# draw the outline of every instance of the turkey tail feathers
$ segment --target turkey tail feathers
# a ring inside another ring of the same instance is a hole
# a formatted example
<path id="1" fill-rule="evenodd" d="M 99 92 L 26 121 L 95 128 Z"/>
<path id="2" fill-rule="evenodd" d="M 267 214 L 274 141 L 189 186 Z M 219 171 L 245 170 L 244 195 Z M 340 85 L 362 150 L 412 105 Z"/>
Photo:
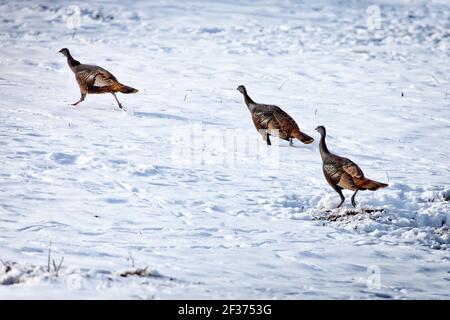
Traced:
<path id="1" fill-rule="evenodd" d="M 118 83 L 116 83 L 111 85 L 105 86 L 88 86 L 88 93 L 95 94 L 111 93 L 118 92 L 125 93 L 123 94 L 137 93 L 138 91 L 137 89 Z"/>
<path id="2" fill-rule="evenodd" d="M 138 93 L 138 89 L 118 83 L 117 86 L 117 91 L 119 91 L 124 94 Z"/>
<path id="3" fill-rule="evenodd" d="M 295 133 L 294 137 L 296 138 L 305 144 L 309 144 L 313 142 L 314 140 L 314 139 L 306 134 L 301 132 L 302 131 L 299 131 Z"/>
<path id="4" fill-rule="evenodd" d="M 356 186 L 360 189 L 365 190 L 369 190 L 374 191 L 388 186 L 388 184 L 383 183 L 379 182 L 366 178 L 355 178 L 354 176 L 353 180 L 354 179 Z"/>

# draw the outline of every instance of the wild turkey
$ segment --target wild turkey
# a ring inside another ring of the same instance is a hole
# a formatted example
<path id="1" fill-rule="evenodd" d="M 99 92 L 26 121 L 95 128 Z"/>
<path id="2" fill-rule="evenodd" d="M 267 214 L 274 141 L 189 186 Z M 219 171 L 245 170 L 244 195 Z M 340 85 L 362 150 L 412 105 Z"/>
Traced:
<path id="1" fill-rule="evenodd" d="M 297 124 L 292 117 L 291 117 L 279 107 L 274 105 L 268 105 L 255 103 L 249 96 L 244 86 L 241 85 L 236 89 L 243 94 L 245 102 L 252 116 L 252 119 L 257 130 L 261 134 L 262 138 L 266 141 L 267 145 L 272 145 L 269 136 L 272 135 L 276 136 L 281 139 L 289 141 L 292 146 L 292 141 L 295 137 L 305 144 L 313 143 L 314 139 L 313 138 L 301 132 Z"/>
<path id="2" fill-rule="evenodd" d="M 85 100 L 86 94 L 93 94 L 112 93 L 120 109 L 124 108 L 117 98 L 115 92 L 120 92 L 126 94 L 135 93 L 139 90 L 119 83 L 115 76 L 106 70 L 98 66 L 82 64 L 73 58 L 67 48 L 63 48 L 59 52 L 66 56 L 69 67 L 74 73 L 78 84 L 80 88 L 81 96 L 80 100 L 72 104 L 74 106 Z"/>
<path id="3" fill-rule="evenodd" d="M 327 181 L 334 190 L 339 194 L 341 201 L 337 208 L 341 207 L 345 200 L 345 197 L 343 196 L 342 189 L 354 190 L 355 191 L 351 198 L 352 207 L 356 207 L 355 197 L 357 192 L 360 190 L 370 190 L 374 191 L 389 186 L 386 184 L 365 178 L 361 169 L 352 161 L 346 158 L 335 155 L 329 152 L 325 140 L 326 134 L 326 130 L 324 126 L 319 126 L 315 129 L 320 133 L 321 137 L 319 147 L 323 165 L 323 172 Z"/>

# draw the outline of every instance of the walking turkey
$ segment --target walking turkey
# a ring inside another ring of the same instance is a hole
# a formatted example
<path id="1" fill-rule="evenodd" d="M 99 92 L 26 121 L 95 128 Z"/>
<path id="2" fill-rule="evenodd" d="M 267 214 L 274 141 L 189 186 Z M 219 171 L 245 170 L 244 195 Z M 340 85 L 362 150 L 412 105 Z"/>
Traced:
<path id="1" fill-rule="evenodd" d="M 293 143 L 293 138 L 295 138 L 306 144 L 312 143 L 315 139 L 301 132 L 295 120 L 280 108 L 274 105 L 258 104 L 251 99 L 247 93 L 246 89 L 242 84 L 236 89 L 243 94 L 245 102 L 252 116 L 253 121 L 256 128 L 268 145 L 271 145 L 270 135 L 276 136 L 281 139 L 289 141 L 292 146 Z"/>
<path id="2" fill-rule="evenodd" d="M 356 207 L 355 196 L 359 190 L 369 190 L 374 191 L 388 186 L 388 184 L 375 181 L 364 177 L 362 170 L 352 161 L 346 158 L 338 156 L 329 152 L 325 140 L 326 134 L 326 130 L 324 126 L 319 126 L 315 129 L 320 133 L 321 137 L 319 147 L 323 165 L 323 172 L 327 181 L 334 190 L 339 194 L 341 201 L 337 208 L 341 207 L 345 200 L 345 197 L 343 196 L 342 189 L 346 189 L 355 191 L 351 198 L 352 207 Z"/>
<path id="3" fill-rule="evenodd" d="M 117 98 L 116 93 L 119 92 L 126 94 L 135 93 L 139 91 L 136 89 L 119 83 L 115 76 L 106 70 L 98 66 L 82 64 L 78 61 L 74 59 L 67 48 L 63 48 L 59 52 L 66 56 L 69 67 L 74 72 L 76 80 L 80 88 L 81 98 L 76 102 L 71 105 L 77 105 L 84 100 L 87 94 L 94 94 L 111 93 L 114 97 L 120 109 L 124 108 Z"/>

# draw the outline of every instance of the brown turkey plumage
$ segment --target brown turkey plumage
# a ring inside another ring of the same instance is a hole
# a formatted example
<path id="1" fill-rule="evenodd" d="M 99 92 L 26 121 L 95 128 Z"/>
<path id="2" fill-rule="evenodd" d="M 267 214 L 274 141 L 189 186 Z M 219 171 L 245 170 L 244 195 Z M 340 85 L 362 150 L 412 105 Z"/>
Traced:
<path id="1" fill-rule="evenodd" d="M 243 94 L 245 102 L 252 116 L 253 122 L 257 130 L 268 145 L 272 145 L 269 136 L 272 135 L 288 141 L 292 144 L 292 139 L 295 138 L 306 144 L 312 143 L 314 139 L 302 132 L 300 130 L 295 120 L 280 108 L 274 105 L 259 104 L 254 102 L 249 96 L 244 86 L 241 85 L 236 89 Z"/>
<path id="2" fill-rule="evenodd" d="M 74 59 L 67 48 L 63 48 L 59 52 L 66 56 L 69 67 L 74 72 L 76 80 L 80 88 L 81 98 L 76 102 L 71 105 L 76 105 L 83 101 L 87 94 L 93 94 L 112 93 L 120 109 L 124 108 L 117 98 L 116 93 L 119 92 L 126 94 L 139 92 L 134 88 L 121 84 L 115 77 L 115 76 L 106 70 L 98 66 L 82 64 L 78 61 Z"/>
<path id="3" fill-rule="evenodd" d="M 387 184 L 375 181 L 364 177 L 362 170 L 352 161 L 346 158 L 338 156 L 329 152 L 325 141 L 326 133 L 325 127 L 320 126 L 315 129 L 320 133 L 321 137 L 319 148 L 323 164 L 323 172 L 327 181 L 334 190 L 339 194 L 341 201 L 337 208 L 341 207 L 345 200 L 345 197 L 343 196 L 342 189 L 346 189 L 355 191 L 351 198 L 352 207 L 356 207 L 355 197 L 357 192 L 360 190 L 370 190 L 374 191 L 387 186 Z"/>

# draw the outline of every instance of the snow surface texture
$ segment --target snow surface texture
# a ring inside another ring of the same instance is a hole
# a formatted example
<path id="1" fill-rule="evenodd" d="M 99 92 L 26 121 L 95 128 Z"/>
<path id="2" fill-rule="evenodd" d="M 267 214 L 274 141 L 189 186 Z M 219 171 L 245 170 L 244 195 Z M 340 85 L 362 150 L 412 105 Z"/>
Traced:
<path id="1" fill-rule="evenodd" d="M 449 130 L 450 126 L 450 5 L 445 1 L 382 1 L 375 4 L 367 1 L 276 1 L 226 1 L 208 2 L 166 1 L 145 2 L 109 0 L 98 4 L 82 1 L 0 1 L 0 166 L 0 298 L 450 298 Z M 357 197 L 359 214 L 350 214 L 350 191 L 344 209 L 334 210 L 340 199 L 323 178 L 316 126 L 327 126 L 329 150 L 357 162 L 369 178 L 389 183 L 389 187 L 375 192 L 360 192 Z M 274 138 L 269 149 L 253 128 L 250 116 L 236 87 L 243 83 L 255 101 L 280 105 L 296 119 L 302 129 L 317 139 L 312 146 L 295 142 L 294 148 Z M 77 107 L 68 106 L 79 99 L 79 89 L 63 56 L 57 51 L 66 46 L 80 62 L 98 64 L 115 74 L 122 83 L 141 89 L 137 95 L 117 95 L 128 111 L 120 111 L 111 95 L 90 95 Z"/>

